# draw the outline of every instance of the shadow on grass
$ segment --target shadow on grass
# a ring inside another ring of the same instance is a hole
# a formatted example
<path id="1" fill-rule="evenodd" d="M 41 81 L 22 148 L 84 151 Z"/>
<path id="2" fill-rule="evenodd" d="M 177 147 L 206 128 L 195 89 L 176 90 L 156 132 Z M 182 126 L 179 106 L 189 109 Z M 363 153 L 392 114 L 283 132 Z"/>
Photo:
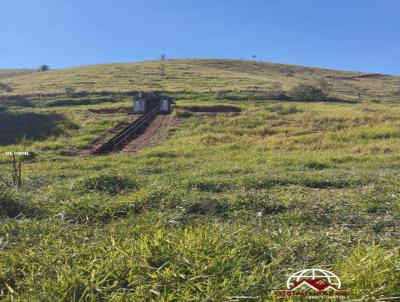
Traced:
<path id="1" fill-rule="evenodd" d="M 43 140 L 51 136 L 58 136 L 65 133 L 66 130 L 79 128 L 74 124 L 62 115 L 53 113 L 52 114 L 34 113 L 18 113 L 6 111 L 0 111 L 0 145 L 7 145 L 20 143 L 22 139 L 34 140 Z"/>
<path id="2" fill-rule="evenodd" d="M 323 101 L 324 102 L 333 103 L 337 103 L 352 104 L 356 104 L 361 102 L 357 100 L 343 99 L 335 97 L 330 97 Z"/>
<path id="3" fill-rule="evenodd" d="M 8 85 L 0 82 L 0 91 L 8 92 L 12 92 L 12 88 Z"/>
<path id="4" fill-rule="evenodd" d="M 120 99 L 116 98 L 109 98 L 105 97 L 107 98 L 92 98 L 76 99 L 72 98 L 55 100 L 48 102 L 46 106 L 48 107 L 69 106 L 93 105 L 97 104 L 108 103 L 115 103 L 120 101 Z"/>
<path id="5" fill-rule="evenodd" d="M 25 107 L 34 107 L 34 106 L 31 101 L 27 98 L 23 96 L 10 96 L 6 97 L 0 97 L 0 105 L 6 106 Z"/>
<path id="6" fill-rule="evenodd" d="M 310 99 L 296 99 L 292 97 L 286 93 L 282 91 L 274 91 L 273 90 L 269 91 L 247 92 L 217 94 L 215 97 L 216 100 L 221 101 L 253 101 L 255 102 L 260 101 L 264 102 L 266 100 L 282 101 L 283 102 L 287 101 L 292 102 L 314 102 L 335 103 L 352 104 L 361 103 L 358 100 L 344 99 L 336 97 L 332 97 L 330 96 L 323 99 L 318 100 Z"/>
<path id="7" fill-rule="evenodd" d="M 213 106 L 175 106 L 176 109 L 180 109 L 187 110 L 193 112 L 216 112 L 214 113 L 223 112 L 241 112 L 241 108 L 235 106 L 219 105 L 215 105 Z"/>

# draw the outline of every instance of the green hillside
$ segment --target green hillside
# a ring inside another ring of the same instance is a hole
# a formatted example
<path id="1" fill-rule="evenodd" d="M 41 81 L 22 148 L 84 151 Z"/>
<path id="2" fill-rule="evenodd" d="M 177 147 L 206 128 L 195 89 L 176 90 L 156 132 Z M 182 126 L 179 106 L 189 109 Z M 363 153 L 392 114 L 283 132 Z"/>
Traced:
<path id="1" fill-rule="evenodd" d="M 35 70 L 29 69 L 0 69 L 0 79 L 16 77 L 17 76 L 27 75 L 30 74 L 35 73 Z"/>
<path id="2" fill-rule="evenodd" d="M 341 97 L 358 97 L 359 92 L 363 98 L 393 98 L 393 93 L 399 90 L 400 82 L 400 77 L 367 74 L 297 66 L 259 62 L 234 60 L 200 59 L 185 60 L 154 61 L 130 64 L 115 64 L 97 65 L 44 72 L 35 72 L 22 75 L 2 78 L 0 82 L 12 88 L 11 92 L 1 92 L 7 95 L 49 93 L 64 93 L 67 87 L 73 88 L 77 91 L 94 92 L 108 91 L 106 92 L 147 91 L 157 90 L 203 92 L 211 90 L 245 90 L 257 88 L 263 90 L 279 90 L 286 91 L 300 82 L 319 84 L 321 81 L 325 81 L 332 86 L 332 92 Z"/>
<path id="3" fill-rule="evenodd" d="M 309 268 L 320 268 L 334 272 L 340 277 L 343 289 L 350 289 L 349 301 L 396 301 L 400 295 L 400 164 L 400 108 L 397 103 L 400 78 L 257 62 L 230 60 L 168 60 L 142 63 L 100 65 L 3 77 L 0 82 L 10 88 L 0 99 L 0 299 L 7 301 L 295 301 L 273 297 L 273 290 L 286 288 L 286 280 L 294 272 Z M 176 108 L 158 131 L 157 142 L 131 153 L 115 153 L 104 156 L 81 155 L 80 151 L 88 147 L 95 138 L 119 122 L 131 117 L 125 113 L 132 105 L 132 93 L 139 91 L 167 91 L 176 100 Z M 298 84 L 326 85 L 328 81 L 328 97 L 322 100 L 297 100 L 275 97 L 280 93 L 288 94 Z M 11 158 L 6 151 L 30 151 L 33 155 L 22 162 L 22 187 L 13 186 Z M 234 106 L 235 112 L 212 113 L 212 106 Z"/>

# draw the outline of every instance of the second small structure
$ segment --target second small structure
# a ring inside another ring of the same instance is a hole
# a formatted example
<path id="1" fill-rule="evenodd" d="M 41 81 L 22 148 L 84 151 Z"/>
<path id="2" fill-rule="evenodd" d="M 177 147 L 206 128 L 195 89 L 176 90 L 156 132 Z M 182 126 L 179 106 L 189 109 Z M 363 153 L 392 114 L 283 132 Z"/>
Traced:
<path id="1" fill-rule="evenodd" d="M 137 97 L 134 101 L 133 112 L 134 114 L 138 114 L 147 113 L 152 111 L 156 108 L 158 108 L 159 113 L 164 114 L 168 114 L 172 112 L 172 105 L 176 103 L 169 96 L 153 93 L 151 94 Z"/>

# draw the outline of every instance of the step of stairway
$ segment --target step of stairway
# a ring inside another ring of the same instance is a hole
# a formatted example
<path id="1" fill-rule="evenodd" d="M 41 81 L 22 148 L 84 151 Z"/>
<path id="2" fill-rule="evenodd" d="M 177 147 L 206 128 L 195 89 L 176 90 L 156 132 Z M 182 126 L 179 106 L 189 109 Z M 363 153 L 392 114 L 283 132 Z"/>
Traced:
<path id="1" fill-rule="evenodd" d="M 124 129 L 120 131 L 116 134 L 110 139 L 102 144 L 102 145 L 92 152 L 92 154 L 100 154 L 98 155 L 119 151 L 125 147 L 129 143 L 140 135 L 151 123 L 154 119 L 158 112 L 159 108 L 154 108 L 152 112 L 144 114 L 139 118 L 125 127 Z"/>

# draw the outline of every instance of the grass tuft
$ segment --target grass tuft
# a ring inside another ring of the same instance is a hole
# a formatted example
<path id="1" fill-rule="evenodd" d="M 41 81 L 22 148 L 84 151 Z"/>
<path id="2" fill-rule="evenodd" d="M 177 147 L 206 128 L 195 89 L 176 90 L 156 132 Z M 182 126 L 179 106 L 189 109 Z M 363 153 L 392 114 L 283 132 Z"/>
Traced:
<path id="1" fill-rule="evenodd" d="M 106 173 L 100 173 L 84 177 L 76 182 L 75 187 L 74 187 L 76 191 L 85 193 L 104 192 L 113 195 L 120 194 L 134 190 L 138 187 L 138 183 L 130 177 L 116 174 Z"/>

